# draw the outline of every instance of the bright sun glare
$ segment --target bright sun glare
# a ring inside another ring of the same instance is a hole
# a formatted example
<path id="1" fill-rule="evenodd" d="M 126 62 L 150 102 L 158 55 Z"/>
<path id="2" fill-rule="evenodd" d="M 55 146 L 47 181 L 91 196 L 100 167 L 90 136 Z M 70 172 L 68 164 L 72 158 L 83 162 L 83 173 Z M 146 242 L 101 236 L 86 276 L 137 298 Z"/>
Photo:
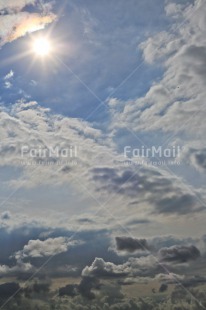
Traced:
<path id="1" fill-rule="evenodd" d="M 48 39 L 44 38 L 39 38 L 35 40 L 33 44 L 33 50 L 36 54 L 40 56 L 44 56 L 48 55 L 51 51 L 51 45 Z"/>

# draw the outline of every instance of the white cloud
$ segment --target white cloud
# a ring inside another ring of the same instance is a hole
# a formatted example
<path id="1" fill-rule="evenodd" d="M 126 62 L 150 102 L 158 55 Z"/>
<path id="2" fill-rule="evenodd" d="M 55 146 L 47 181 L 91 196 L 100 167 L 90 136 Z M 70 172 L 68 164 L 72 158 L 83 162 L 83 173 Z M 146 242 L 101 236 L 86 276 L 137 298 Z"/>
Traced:
<path id="1" fill-rule="evenodd" d="M 35 102 L 29 102 L 25 103 L 21 101 L 14 105 L 10 111 L 6 108 L 3 108 L 0 114 L 0 118 L 2 123 L 2 130 L 1 134 L 2 140 L 0 149 L 1 159 L 0 166 L 9 166 L 21 168 L 20 176 L 7 182 L 7 186 L 28 188 L 38 186 L 40 178 L 43 184 L 60 185 L 68 183 L 76 185 L 76 178 L 84 181 L 86 187 L 85 194 L 89 193 L 101 201 L 105 199 L 108 195 L 122 197 L 122 204 L 127 210 L 127 215 L 131 217 L 134 208 L 127 208 L 130 203 L 134 205 L 138 194 L 139 215 L 145 216 L 148 212 L 154 216 L 161 214 L 165 216 L 178 214 L 185 215 L 189 213 L 198 212 L 202 211 L 202 206 L 196 199 L 195 194 L 186 190 L 178 180 L 162 170 L 148 167 L 140 169 L 127 168 L 123 165 L 114 164 L 114 160 L 123 160 L 122 156 L 116 153 L 113 143 L 99 130 L 95 129 L 88 123 L 77 119 L 73 119 L 57 115 L 51 114 L 49 110 L 41 107 Z M 62 149 L 72 146 L 77 146 L 77 158 L 61 158 L 62 163 L 58 165 L 56 156 L 51 156 L 32 158 L 28 151 L 22 156 L 22 147 L 26 146 L 27 150 L 43 148 L 42 149 L 54 148 L 57 146 Z M 77 161 L 77 165 L 72 164 L 73 159 Z M 38 164 L 39 159 L 43 164 Z M 157 91 L 161 92 L 161 88 Z M 84 193 L 84 186 L 82 189 Z"/>
<path id="2" fill-rule="evenodd" d="M 52 22 L 56 19 L 55 15 L 51 13 L 46 16 L 42 16 L 41 14 L 24 12 L 20 12 L 14 15 L 4 15 L 0 16 L 0 35 L 1 39 L 0 46 L 4 45 L 6 43 L 11 42 L 29 33 L 35 32 L 35 31 L 43 29 L 48 24 Z"/>
<path id="3" fill-rule="evenodd" d="M 206 94 L 205 89 L 206 69 L 206 43 L 205 32 L 206 22 L 205 18 L 206 10 L 206 2 L 201 0 L 196 0 L 194 6 L 189 5 L 181 9 L 181 17 L 170 31 L 158 33 L 139 46 L 143 52 L 144 59 L 151 64 L 161 60 L 161 63 L 165 70 L 163 77 L 160 81 L 153 84 L 145 96 L 134 101 L 125 102 L 122 112 L 113 106 L 112 112 L 114 116 L 114 127 L 122 127 L 127 126 L 136 132 L 143 131 L 158 131 L 178 133 L 179 132 L 184 132 L 188 135 L 198 135 L 203 138 L 203 133 L 206 128 L 204 120 L 206 115 L 204 104 Z M 178 7 L 170 2 L 169 9 Z"/>
<path id="4" fill-rule="evenodd" d="M 34 272 L 35 268 L 29 263 L 18 262 L 16 266 L 10 267 L 6 265 L 0 265 L 0 274 L 1 276 L 8 275 L 15 275 L 24 273 L 29 272 Z"/>
<path id="5" fill-rule="evenodd" d="M 147 255 L 149 256 L 145 256 L 138 258 L 131 258 L 126 262 L 122 264 L 117 265 L 111 262 L 106 262 L 101 258 L 95 258 L 94 262 L 90 265 L 92 266 L 87 266 L 83 269 L 82 274 L 83 277 L 120 277 L 127 276 L 133 278 L 139 276 L 143 276 L 145 277 L 150 276 L 154 273 L 159 273 L 159 271 L 158 260 L 152 255 Z"/>
<path id="6" fill-rule="evenodd" d="M 76 119 L 69 118 L 59 115 L 51 114 L 49 110 L 41 107 L 35 102 L 31 102 L 25 103 L 20 101 L 12 107 L 12 110 L 8 111 L 7 108 L 3 108 L 0 113 L 0 117 L 2 124 L 1 141 L 1 146 L 0 150 L 1 156 L 0 166 L 9 165 L 16 166 L 22 169 L 24 174 L 19 180 L 13 181 L 12 185 L 15 186 L 23 182 L 23 186 L 36 186 L 39 182 L 39 177 L 44 182 L 52 184 L 70 182 L 74 175 L 87 179 L 87 173 L 90 167 L 94 166 L 99 162 L 112 163 L 114 156 L 114 151 L 113 147 L 109 147 L 110 141 L 106 139 L 101 131 L 93 128 L 89 123 Z M 26 147 L 30 149 L 40 148 L 45 149 L 59 147 L 59 150 L 68 149 L 72 146 L 77 148 L 77 158 L 72 154 L 65 158 L 58 158 L 49 155 L 45 158 L 31 158 L 29 151 L 22 156 L 22 147 Z M 30 163 L 34 163 L 35 169 L 26 164 L 25 166 L 21 163 Z M 54 166 L 47 165 L 47 162 L 53 162 Z M 42 165 L 38 165 L 38 160 L 42 161 Z M 76 160 L 78 164 L 71 164 Z M 59 166 L 57 160 L 60 162 Z"/>
<path id="7" fill-rule="evenodd" d="M 182 11 L 183 11 L 186 5 L 187 4 L 179 4 L 172 2 L 168 3 L 165 7 L 165 11 L 167 16 L 169 16 L 173 18 L 178 18 L 182 15 Z"/>
<path id="8" fill-rule="evenodd" d="M 10 89 L 12 87 L 12 83 L 8 81 L 7 80 L 4 84 L 4 86 L 6 89 Z"/>
<path id="9" fill-rule="evenodd" d="M 20 10 L 28 4 L 35 4 L 36 1 L 31 0 L 25 1 L 21 0 L 17 1 L 10 0 L 8 1 L 0 1 L 0 9 L 5 11 L 9 14 L 4 14 L 0 15 L 0 46 L 17 39 L 27 34 L 27 33 L 31 33 L 44 28 L 47 24 L 51 23 L 56 19 L 56 15 L 54 15 L 50 10 L 43 14 L 35 13 L 30 13 L 25 11 L 23 12 Z M 44 10 L 44 7 L 41 8 Z"/>
<path id="10" fill-rule="evenodd" d="M 16 253 L 15 256 L 16 259 L 23 259 L 27 257 L 40 257 L 51 256 L 59 254 L 67 251 L 69 247 L 70 244 L 67 238 L 63 237 L 59 237 L 57 238 L 50 238 L 43 241 L 39 240 L 30 240 L 28 244 L 24 246 L 23 250 Z"/>
<path id="11" fill-rule="evenodd" d="M 95 258 L 95 259 L 91 266 L 87 266 L 83 269 L 82 274 L 83 277 L 96 276 L 108 276 L 112 277 L 117 276 L 122 276 L 127 274 L 130 272 L 130 268 L 126 265 L 128 264 L 120 265 L 115 265 L 115 264 L 110 262 L 106 262 L 101 258 Z"/>
<path id="12" fill-rule="evenodd" d="M 10 72 L 7 74 L 6 75 L 4 78 L 4 80 L 8 80 L 12 78 L 14 75 L 14 73 L 11 69 Z"/>
<path id="13" fill-rule="evenodd" d="M 22 9 L 27 5 L 34 5 L 36 1 L 37 0 L 0 0 L 0 10 L 20 11 Z"/>

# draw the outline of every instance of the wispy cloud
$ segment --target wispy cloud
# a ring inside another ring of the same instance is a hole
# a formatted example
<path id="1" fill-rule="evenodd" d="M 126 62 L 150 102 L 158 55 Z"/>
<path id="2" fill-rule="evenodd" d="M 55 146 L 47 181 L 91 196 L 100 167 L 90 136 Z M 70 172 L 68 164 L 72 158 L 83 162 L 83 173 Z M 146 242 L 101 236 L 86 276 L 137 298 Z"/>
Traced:
<path id="1" fill-rule="evenodd" d="M 10 72 L 7 74 L 6 75 L 4 78 L 4 80 L 8 80 L 12 78 L 14 75 L 14 73 L 11 69 Z"/>

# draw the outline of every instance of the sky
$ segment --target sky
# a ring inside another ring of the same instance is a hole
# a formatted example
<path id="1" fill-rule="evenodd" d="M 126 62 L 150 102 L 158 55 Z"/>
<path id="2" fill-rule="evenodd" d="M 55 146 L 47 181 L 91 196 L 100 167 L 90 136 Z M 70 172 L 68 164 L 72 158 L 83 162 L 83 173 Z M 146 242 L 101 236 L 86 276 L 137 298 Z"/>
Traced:
<path id="1" fill-rule="evenodd" d="M 153 278 L 169 272 L 176 274 L 175 279 L 204 264 L 206 255 L 205 221 L 206 217 L 206 168 L 205 121 L 206 38 L 205 34 L 206 20 L 206 4 L 204 0 L 124 0 L 86 1 L 0 0 L 0 226 L 0 276 L 33 273 L 48 259 L 43 272 L 53 275 L 81 276 L 86 278 L 106 276 L 110 277 L 123 276 L 128 280 L 147 277 Z M 34 47 L 39 38 L 50 45 L 50 51 L 45 55 L 41 55 L 41 45 L 37 51 Z"/>

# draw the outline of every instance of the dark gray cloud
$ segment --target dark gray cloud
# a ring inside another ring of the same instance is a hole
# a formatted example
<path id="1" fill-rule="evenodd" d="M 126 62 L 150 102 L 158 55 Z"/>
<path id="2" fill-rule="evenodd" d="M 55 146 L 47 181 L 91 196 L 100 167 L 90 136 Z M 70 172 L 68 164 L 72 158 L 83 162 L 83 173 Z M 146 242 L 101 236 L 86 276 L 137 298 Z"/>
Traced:
<path id="1" fill-rule="evenodd" d="M 205 172 L 206 170 L 206 148 L 202 148 L 204 149 L 190 149 L 189 152 L 188 150 L 191 161 L 191 162 L 197 169 L 202 171 Z"/>
<path id="2" fill-rule="evenodd" d="M 142 251 L 146 251 L 150 249 L 149 245 L 148 244 L 146 239 L 137 239 L 129 237 L 117 237 L 115 238 L 117 251 L 125 251 L 131 253 L 133 253 L 139 250 Z"/>
<path id="3" fill-rule="evenodd" d="M 160 198 L 158 202 L 157 203 L 156 208 L 153 213 L 164 214 L 183 214 L 187 214 L 195 212 L 200 212 L 205 211 L 205 207 L 202 202 L 202 206 L 196 207 L 195 206 L 199 203 L 196 196 L 190 193 L 186 193 L 178 192 L 171 195 L 173 196 L 168 197 Z"/>
<path id="4" fill-rule="evenodd" d="M 142 168 L 138 170 L 126 168 L 113 168 L 101 167 L 92 169 L 93 178 L 97 191 L 105 191 L 115 193 L 126 196 L 132 199 L 139 197 L 139 202 L 149 203 L 153 207 L 152 214 L 177 215 L 184 215 L 197 212 L 204 212 L 205 208 L 199 201 L 194 193 L 186 191 L 182 184 L 172 177 L 154 169 Z"/>
<path id="5" fill-rule="evenodd" d="M 79 285 L 78 286 L 78 291 L 82 296 L 87 298 L 90 299 L 90 300 L 95 298 L 95 294 L 92 291 L 92 289 L 97 288 L 99 287 L 99 283 L 98 279 L 90 277 L 83 277 Z"/>
<path id="6" fill-rule="evenodd" d="M 154 247 L 155 249 L 159 250 L 162 248 L 168 248 L 174 246 L 178 246 L 196 244 L 198 243 L 200 239 L 198 238 L 191 238 L 193 237 L 187 238 L 180 238 L 174 235 L 167 235 L 163 236 L 157 236 L 152 238 L 150 242 Z"/>
<path id="7" fill-rule="evenodd" d="M 94 299 L 95 298 L 95 294 L 92 291 L 92 289 L 98 289 L 100 288 L 100 284 L 98 279 L 93 277 L 83 277 L 80 282 L 79 284 L 70 284 L 60 288 L 59 291 L 59 296 L 67 296 L 74 297 L 78 295 L 82 295 L 81 296 L 90 300 Z"/>
<path id="8" fill-rule="evenodd" d="M 199 258 L 201 254 L 197 247 L 193 245 L 187 246 L 180 245 L 176 246 L 173 246 L 168 248 L 164 248 L 160 249 L 159 253 L 159 257 L 161 262 L 176 263 L 184 263 L 195 260 Z"/>
<path id="9" fill-rule="evenodd" d="M 59 294 L 60 298 L 62 296 L 68 296 L 73 297 L 77 295 L 78 293 L 77 291 L 78 285 L 69 284 L 64 287 L 59 288 Z"/>
<path id="10" fill-rule="evenodd" d="M 132 226 L 135 225 L 141 225 L 142 223 L 142 225 L 146 224 L 150 224 L 152 222 L 150 220 L 146 219 L 131 219 L 133 220 L 129 220 L 127 223 L 127 224 Z"/>
<path id="11" fill-rule="evenodd" d="M 20 288 L 19 284 L 15 282 L 11 282 L 9 283 L 5 283 L 0 285 L 0 298 L 7 299 L 5 298 L 9 298 L 19 290 Z"/>
<path id="12" fill-rule="evenodd" d="M 4 220 L 9 220 L 11 217 L 11 213 L 8 211 L 4 211 L 1 215 L 1 219 Z"/>

